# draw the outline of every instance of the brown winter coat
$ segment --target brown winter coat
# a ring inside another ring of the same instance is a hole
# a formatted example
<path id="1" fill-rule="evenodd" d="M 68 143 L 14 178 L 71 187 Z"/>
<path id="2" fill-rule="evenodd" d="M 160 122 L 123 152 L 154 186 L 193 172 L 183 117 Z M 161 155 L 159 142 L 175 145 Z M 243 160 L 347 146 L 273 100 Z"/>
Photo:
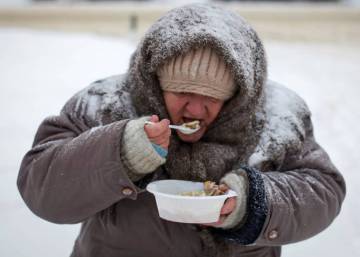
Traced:
<path id="1" fill-rule="evenodd" d="M 192 5 L 171 11 L 157 22 L 147 33 L 132 57 L 128 73 L 122 76 L 116 76 L 95 82 L 71 98 L 58 116 L 49 117 L 40 125 L 32 148 L 25 156 L 21 165 L 18 181 L 19 190 L 25 202 L 35 214 L 51 222 L 64 224 L 83 223 L 74 247 L 72 257 L 181 256 L 279 256 L 281 245 L 306 239 L 315 235 L 327 227 L 338 214 L 345 195 L 344 180 L 325 152 L 315 141 L 309 112 L 305 104 L 295 93 L 266 79 L 266 62 L 263 47 L 255 32 L 237 15 L 209 5 Z M 210 44 L 224 59 L 233 71 L 239 88 L 237 94 L 225 104 L 217 119 L 199 143 L 187 144 L 172 136 L 166 164 L 139 180 L 130 180 L 129 175 L 133 172 L 122 159 L 122 137 L 128 120 L 155 113 L 163 118 L 168 117 L 156 76 L 156 69 L 170 57 L 205 44 Z M 219 181 L 227 172 L 246 171 L 249 182 L 247 210 L 246 218 L 236 227 L 230 230 L 216 229 L 204 229 L 194 225 L 166 221 L 159 218 L 153 196 L 143 190 L 149 181 L 167 178 L 175 178 L 201 181 L 207 179 Z"/>

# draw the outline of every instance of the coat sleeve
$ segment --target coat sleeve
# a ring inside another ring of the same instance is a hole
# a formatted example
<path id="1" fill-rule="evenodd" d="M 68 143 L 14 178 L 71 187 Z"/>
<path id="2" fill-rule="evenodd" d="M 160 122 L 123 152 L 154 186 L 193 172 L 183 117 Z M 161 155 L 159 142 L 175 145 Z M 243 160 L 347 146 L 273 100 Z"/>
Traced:
<path id="1" fill-rule="evenodd" d="M 312 237 L 328 227 L 339 213 L 346 191 L 344 179 L 332 162 L 327 154 L 315 141 L 310 117 L 306 123 L 306 135 L 300 154 L 286 157 L 284 163 L 279 171 L 273 171 L 261 172 L 253 168 L 243 166 L 239 169 L 246 171 L 249 181 L 249 191 L 247 207 L 247 216 L 240 227 L 229 230 L 215 229 L 214 233 L 228 240 L 242 244 L 250 244 L 274 246 L 297 242 Z"/>
<path id="2" fill-rule="evenodd" d="M 78 223 L 124 198 L 136 199 L 138 189 L 127 176 L 128 170 L 121 157 L 121 140 L 127 120 L 121 120 L 107 125 L 91 127 L 84 117 L 74 114 L 76 101 L 74 99 L 67 102 L 60 115 L 45 119 L 39 127 L 31 150 L 26 153 L 21 164 L 17 182 L 18 188 L 22 197 L 27 205 L 34 213 L 42 218 L 55 223 Z"/>

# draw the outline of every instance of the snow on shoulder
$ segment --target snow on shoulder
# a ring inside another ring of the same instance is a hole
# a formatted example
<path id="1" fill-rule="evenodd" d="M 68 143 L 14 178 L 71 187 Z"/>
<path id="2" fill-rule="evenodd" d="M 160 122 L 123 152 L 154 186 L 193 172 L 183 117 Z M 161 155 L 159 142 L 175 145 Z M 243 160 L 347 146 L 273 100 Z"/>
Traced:
<path id="1" fill-rule="evenodd" d="M 265 98 L 264 113 L 257 113 L 257 115 L 265 115 L 265 125 L 258 144 L 254 152 L 250 157 L 248 161 L 248 165 L 260 168 L 266 161 L 275 160 L 277 164 L 280 164 L 288 151 L 300 151 L 305 135 L 305 119 L 309 118 L 311 114 L 304 100 L 293 91 L 273 81 L 268 81 L 264 89 Z"/>

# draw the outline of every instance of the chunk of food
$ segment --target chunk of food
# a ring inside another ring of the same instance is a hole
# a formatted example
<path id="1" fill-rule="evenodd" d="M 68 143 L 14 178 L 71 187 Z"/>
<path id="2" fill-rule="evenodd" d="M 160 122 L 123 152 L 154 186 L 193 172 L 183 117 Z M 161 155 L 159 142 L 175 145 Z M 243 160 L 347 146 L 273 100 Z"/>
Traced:
<path id="1" fill-rule="evenodd" d="M 202 190 L 186 192 L 181 193 L 180 195 L 185 196 L 212 196 L 223 195 L 227 192 L 229 188 L 224 184 L 217 185 L 215 182 L 210 181 L 206 181 L 205 183 L 204 181 L 204 189 Z"/>
<path id="2" fill-rule="evenodd" d="M 215 195 L 222 195 L 224 194 L 228 191 L 229 187 L 228 189 L 227 185 L 223 184 L 218 185 L 214 182 L 210 181 L 206 181 L 205 183 L 204 181 L 204 190 L 207 196 L 208 195 L 212 196 Z"/>
<path id="3" fill-rule="evenodd" d="M 184 123 L 183 122 L 182 126 L 187 127 L 185 128 L 196 129 L 200 128 L 200 122 L 197 120 L 195 120 L 190 122 Z"/>

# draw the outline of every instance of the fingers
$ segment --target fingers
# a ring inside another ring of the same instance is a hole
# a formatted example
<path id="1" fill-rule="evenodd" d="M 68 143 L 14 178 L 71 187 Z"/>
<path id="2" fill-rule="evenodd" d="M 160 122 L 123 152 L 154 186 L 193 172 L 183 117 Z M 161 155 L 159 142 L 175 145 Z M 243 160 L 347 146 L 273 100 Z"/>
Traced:
<path id="1" fill-rule="evenodd" d="M 150 117 L 150 121 L 156 123 L 159 121 L 159 117 L 157 115 L 153 115 Z"/>
<path id="2" fill-rule="evenodd" d="M 202 224 L 202 226 L 208 226 L 219 227 L 224 221 L 227 216 L 235 209 L 236 205 L 236 197 L 229 197 L 225 202 L 221 210 L 220 215 L 220 216 L 217 222 L 209 223 Z"/>
<path id="3" fill-rule="evenodd" d="M 156 115 L 157 119 L 153 118 L 155 115 L 153 115 L 151 119 L 153 120 L 154 124 L 149 124 L 145 125 L 145 130 L 149 138 L 155 138 L 160 136 L 164 134 L 170 130 L 169 127 L 170 122 L 168 119 L 164 119 L 159 122 L 155 120 L 158 120 L 158 118 Z"/>
<path id="4" fill-rule="evenodd" d="M 159 144 L 163 143 L 163 141 L 168 139 L 170 137 L 171 131 L 169 127 L 169 123 L 171 123 L 167 120 L 163 120 L 161 121 L 150 125 L 146 125 L 145 128 L 145 132 L 146 132 L 149 139 Z"/>
<path id="5" fill-rule="evenodd" d="M 227 199 L 224 204 L 222 208 L 220 213 L 221 215 L 225 215 L 229 214 L 235 209 L 236 205 L 236 197 L 231 197 Z"/>
<path id="6" fill-rule="evenodd" d="M 159 145 L 165 148 L 169 148 L 168 147 L 170 140 L 171 131 L 167 132 L 164 132 L 166 133 L 160 135 L 160 136 L 154 138 L 150 138 L 149 136 L 150 141 Z"/>
<path id="7" fill-rule="evenodd" d="M 150 119 L 150 121 L 154 123 L 155 124 L 148 124 L 144 126 L 144 129 L 147 135 L 151 142 L 157 144 L 166 149 L 168 148 L 170 140 L 171 131 L 169 127 L 170 122 L 168 119 L 164 119 L 160 121 L 159 122 L 159 117 L 156 115 L 152 115 Z"/>

